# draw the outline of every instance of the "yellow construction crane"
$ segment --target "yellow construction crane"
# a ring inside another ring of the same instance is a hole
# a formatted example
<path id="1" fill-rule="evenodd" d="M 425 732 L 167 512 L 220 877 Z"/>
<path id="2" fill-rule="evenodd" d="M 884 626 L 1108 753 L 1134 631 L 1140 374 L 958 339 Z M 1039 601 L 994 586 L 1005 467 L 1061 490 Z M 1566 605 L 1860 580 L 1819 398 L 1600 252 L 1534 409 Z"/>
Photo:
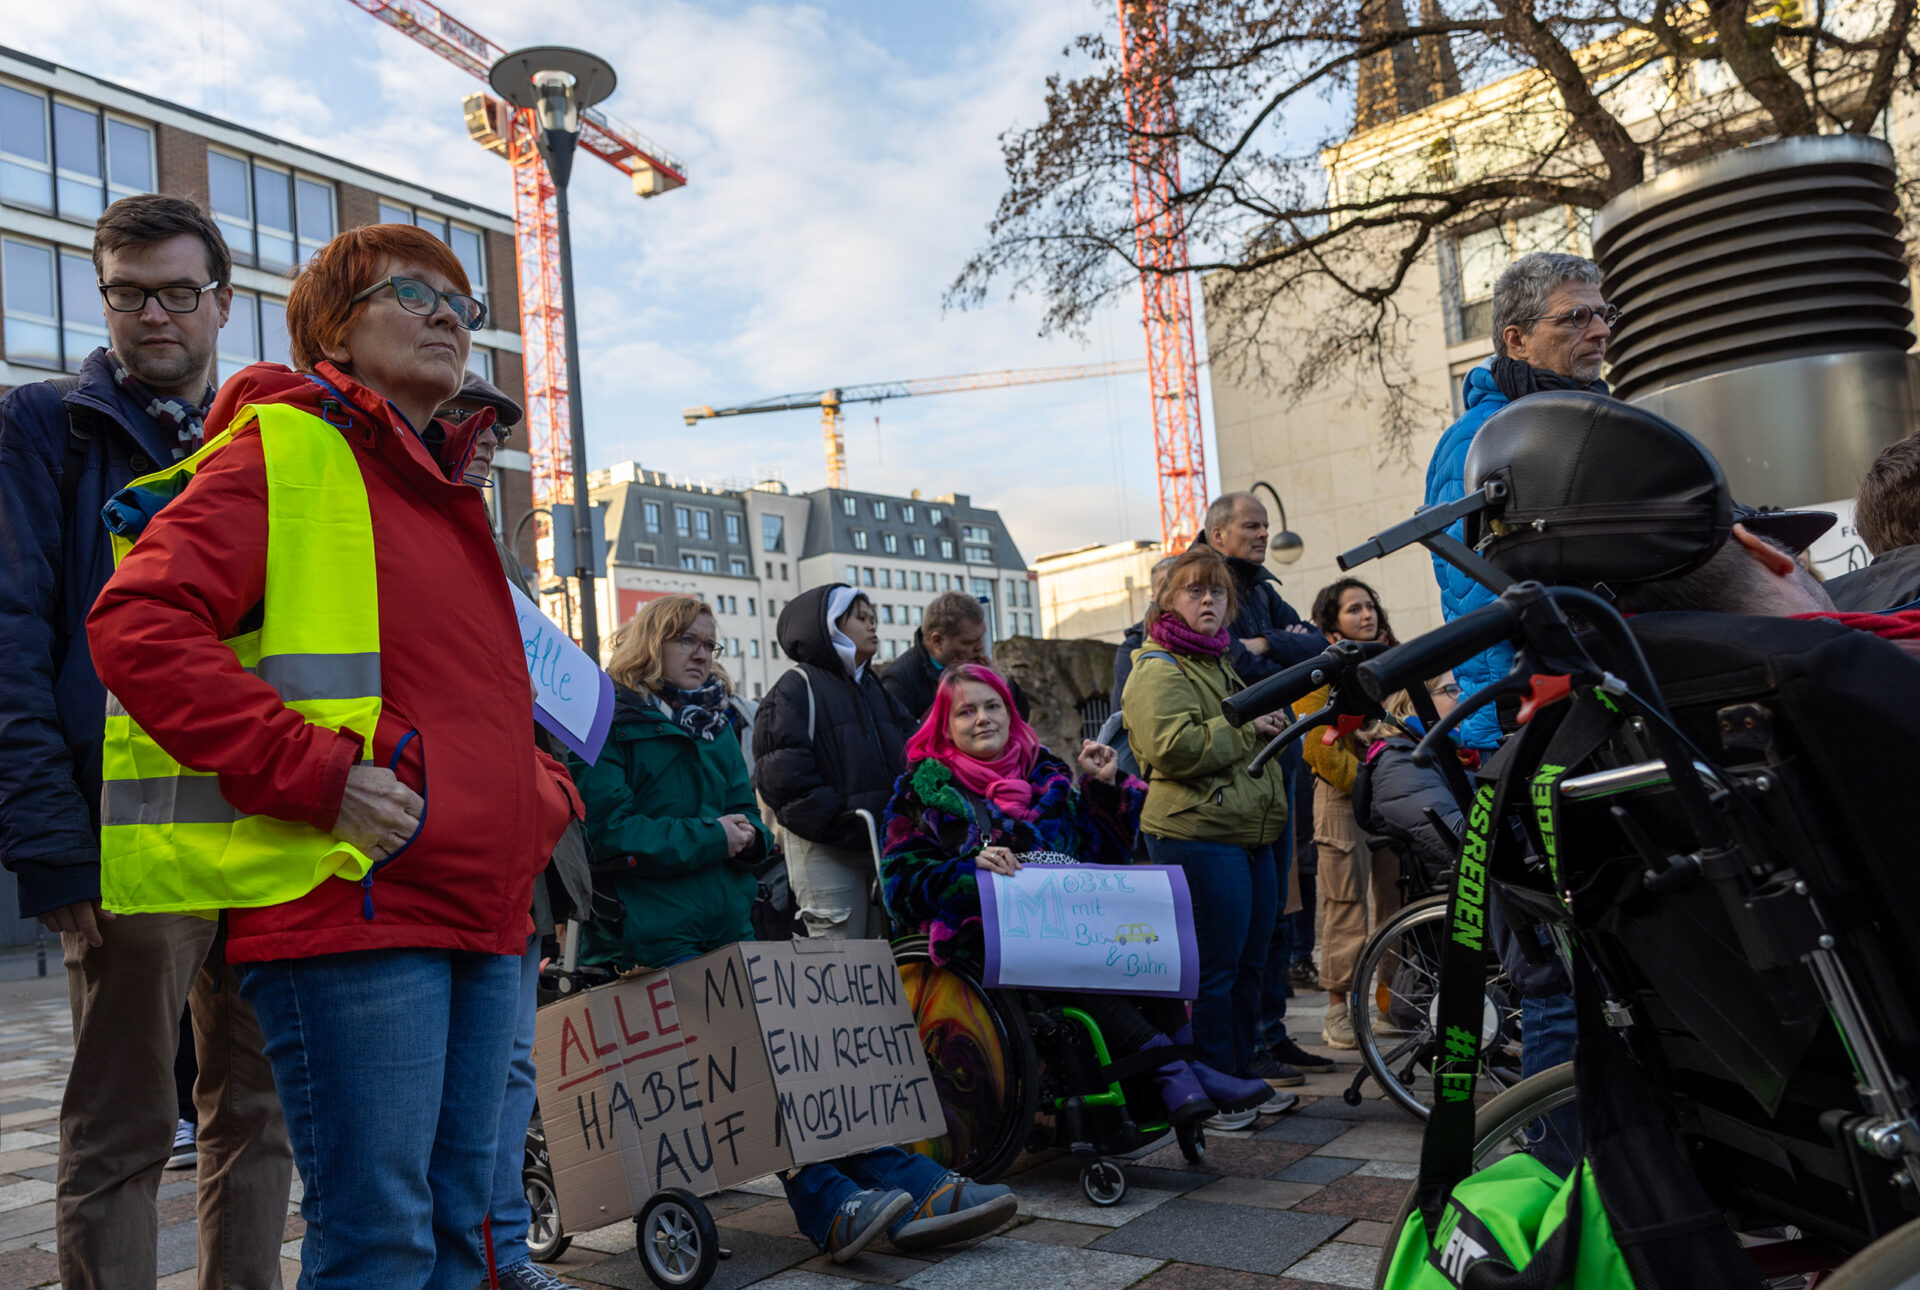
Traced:
<path id="1" fill-rule="evenodd" d="M 731 407 L 694 406 L 682 410 L 687 426 L 705 419 L 813 408 L 820 408 L 830 488 L 842 488 L 848 485 L 842 410 L 848 404 L 1049 382 L 1088 379 L 1146 371 L 1146 360 L 1138 359 L 1096 364 L 993 371 L 963 375 L 876 383 L 779 396 Z"/>

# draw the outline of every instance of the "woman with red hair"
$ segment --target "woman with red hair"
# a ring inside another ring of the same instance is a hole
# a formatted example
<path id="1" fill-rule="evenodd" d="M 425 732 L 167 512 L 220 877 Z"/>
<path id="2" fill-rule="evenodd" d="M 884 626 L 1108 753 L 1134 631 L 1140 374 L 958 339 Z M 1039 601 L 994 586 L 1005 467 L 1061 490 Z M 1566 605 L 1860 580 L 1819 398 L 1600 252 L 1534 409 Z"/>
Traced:
<path id="1" fill-rule="evenodd" d="M 944 671 L 931 710 L 907 746 L 909 764 L 888 807 L 881 870 L 885 905 L 898 921 L 926 932 L 935 962 L 981 962 L 980 872 L 1015 875 L 1024 864 L 1129 864 L 1147 790 L 1141 780 L 1119 773 L 1114 749 L 1083 740 L 1075 772 L 1042 745 L 1031 726 L 1018 714 L 1005 681 L 983 664 L 960 664 Z M 1122 1055 L 1190 1042 L 1186 1007 L 1177 999 L 1075 993 L 1070 1000 L 1095 1018 L 1110 1051 Z M 1271 1099 L 1264 1081 L 1234 1078 L 1199 1063 L 1173 1059 L 1154 1073 L 1171 1119 L 1177 1127 L 1225 1113 L 1249 1114 Z"/>
<path id="2" fill-rule="evenodd" d="M 305 1190 L 302 1287 L 472 1287 L 484 1275 L 478 1236 L 489 1199 L 533 882 L 579 803 L 564 769 L 535 750 L 526 659 L 482 498 L 462 477 L 481 418 L 449 426 L 432 415 L 460 389 L 472 335 L 487 315 L 453 253 L 422 229 L 387 224 L 347 231 L 319 251 L 291 289 L 286 319 L 295 369 L 258 363 L 233 377 L 212 405 L 207 446 L 190 459 L 132 484 L 107 507 L 120 564 L 88 619 L 91 653 L 117 704 L 109 711 L 102 838 L 103 890 L 119 912 L 224 912 L 227 955 L 258 1018 Z"/>

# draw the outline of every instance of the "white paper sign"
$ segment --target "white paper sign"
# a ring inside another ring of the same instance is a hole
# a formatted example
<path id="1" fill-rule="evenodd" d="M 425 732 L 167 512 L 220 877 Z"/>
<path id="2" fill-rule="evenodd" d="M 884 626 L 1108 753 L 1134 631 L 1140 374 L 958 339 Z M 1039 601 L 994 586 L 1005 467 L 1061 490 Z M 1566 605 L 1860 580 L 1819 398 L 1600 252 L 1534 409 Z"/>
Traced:
<path id="1" fill-rule="evenodd" d="M 567 747 L 589 763 L 596 761 L 609 729 L 614 705 L 612 679 L 522 592 L 511 587 L 529 674 L 536 688 L 535 718 Z"/>
<path id="2" fill-rule="evenodd" d="M 988 986 L 1011 986 L 1194 998 L 1198 991 L 1198 963 L 1190 896 L 1183 871 L 1176 867 L 1146 866 L 1025 866 L 1013 877 L 985 871 L 979 873 Z"/>

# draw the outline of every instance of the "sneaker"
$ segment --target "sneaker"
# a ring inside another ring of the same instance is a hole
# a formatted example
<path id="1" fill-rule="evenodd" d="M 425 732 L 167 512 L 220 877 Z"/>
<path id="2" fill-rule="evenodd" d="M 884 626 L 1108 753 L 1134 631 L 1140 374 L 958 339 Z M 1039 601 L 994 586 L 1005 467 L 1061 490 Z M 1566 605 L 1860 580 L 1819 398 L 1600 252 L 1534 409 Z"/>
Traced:
<path id="1" fill-rule="evenodd" d="M 497 1284 L 500 1290 L 580 1290 L 576 1284 L 564 1280 L 529 1260 L 510 1267 L 497 1269 Z"/>
<path id="2" fill-rule="evenodd" d="M 1311 960 L 1299 960 L 1292 964 L 1287 971 L 1287 979 L 1289 983 L 1298 988 L 1309 990 L 1318 990 L 1318 973 Z"/>
<path id="3" fill-rule="evenodd" d="M 191 1122 L 184 1120 L 178 1120 L 171 1154 L 165 1166 L 169 1170 L 188 1168 L 194 1166 L 197 1160 L 196 1126 Z"/>
<path id="4" fill-rule="evenodd" d="M 913 1204 L 911 1194 L 899 1189 L 868 1189 L 851 1194 L 841 1205 L 830 1226 L 827 1242 L 827 1251 L 835 1263 L 843 1263 L 853 1258 Z"/>
<path id="5" fill-rule="evenodd" d="M 1358 1046 L 1347 1004 L 1336 1005 L 1328 1003 L 1323 1024 L 1322 1040 L 1327 1046 L 1342 1050 L 1357 1050 Z"/>
<path id="6" fill-rule="evenodd" d="M 1269 1053 L 1277 1061 L 1309 1074 L 1324 1073 L 1334 1070 L 1336 1066 L 1335 1060 L 1311 1052 L 1301 1047 L 1289 1037 L 1269 1046 Z"/>
<path id="7" fill-rule="evenodd" d="M 1212 1132 L 1229 1132 L 1244 1129 L 1252 1125 L 1260 1113 L 1256 1108 L 1240 1111 L 1219 1113 L 1205 1121 L 1204 1128 Z"/>
<path id="8" fill-rule="evenodd" d="M 1285 1114 L 1296 1108 L 1299 1103 L 1299 1096 L 1293 1093 L 1275 1090 L 1266 1102 L 1255 1108 L 1256 1114 L 1264 1116 Z"/>
<path id="9" fill-rule="evenodd" d="M 957 1173 L 949 1172 L 920 1206 L 894 1224 L 887 1235 L 897 1249 L 908 1250 L 944 1246 L 988 1233 L 1013 1216 L 1018 1205 L 1011 1188 L 1004 1185 L 977 1183 Z"/>
<path id="10" fill-rule="evenodd" d="M 1289 1087 L 1303 1085 L 1306 1077 L 1296 1068 L 1278 1059 L 1269 1052 L 1257 1053 L 1248 1065 L 1247 1072 L 1249 1076 L 1266 1081 L 1270 1085 Z"/>

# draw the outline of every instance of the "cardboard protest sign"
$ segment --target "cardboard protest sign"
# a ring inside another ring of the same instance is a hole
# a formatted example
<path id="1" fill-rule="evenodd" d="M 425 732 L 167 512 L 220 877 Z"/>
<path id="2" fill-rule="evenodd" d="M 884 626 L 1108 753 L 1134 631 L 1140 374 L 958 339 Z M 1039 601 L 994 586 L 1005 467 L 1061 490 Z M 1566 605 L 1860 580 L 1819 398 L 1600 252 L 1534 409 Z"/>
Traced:
<path id="1" fill-rule="evenodd" d="M 1194 998 L 1199 990 L 1198 962 L 1190 894 L 1181 869 L 1161 866 L 1027 865 L 1013 876 L 981 871 L 979 888 L 983 914 L 987 987 L 1011 986 Z"/>
<path id="2" fill-rule="evenodd" d="M 612 682 L 608 675 L 519 589 L 511 587 L 528 670 L 536 688 L 535 719 L 567 747 L 589 763 L 595 762 L 609 732 L 614 703 Z"/>
<path id="3" fill-rule="evenodd" d="M 883 941 L 741 942 L 670 970 L 702 1081 L 699 1090 L 710 1131 L 716 1177 L 722 1187 L 794 1164 L 805 1164 L 940 1135 L 946 1130 L 932 1079 L 891 948 Z"/>
<path id="4" fill-rule="evenodd" d="M 562 1224 L 575 1233 L 633 1218 L 655 1190 L 674 1186 L 705 1194 L 790 1167 L 938 1136 L 946 1126 L 891 947 L 880 941 L 736 944 L 665 971 L 625 978 L 539 1009 L 536 1043 L 537 1089 Z"/>
<path id="5" fill-rule="evenodd" d="M 537 1069 L 537 1092 L 563 1228 L 576 1233 L 632 1218 L 652 1193 L 664 1187 L 685 1187 L 699 1195 L 714 1191 L 713 1160 L 699 1094 L 701 1079 L 675 1007 L 671 982 L 666 971 L 621 980 L 539 1009 L 534 1056 Z"/>

